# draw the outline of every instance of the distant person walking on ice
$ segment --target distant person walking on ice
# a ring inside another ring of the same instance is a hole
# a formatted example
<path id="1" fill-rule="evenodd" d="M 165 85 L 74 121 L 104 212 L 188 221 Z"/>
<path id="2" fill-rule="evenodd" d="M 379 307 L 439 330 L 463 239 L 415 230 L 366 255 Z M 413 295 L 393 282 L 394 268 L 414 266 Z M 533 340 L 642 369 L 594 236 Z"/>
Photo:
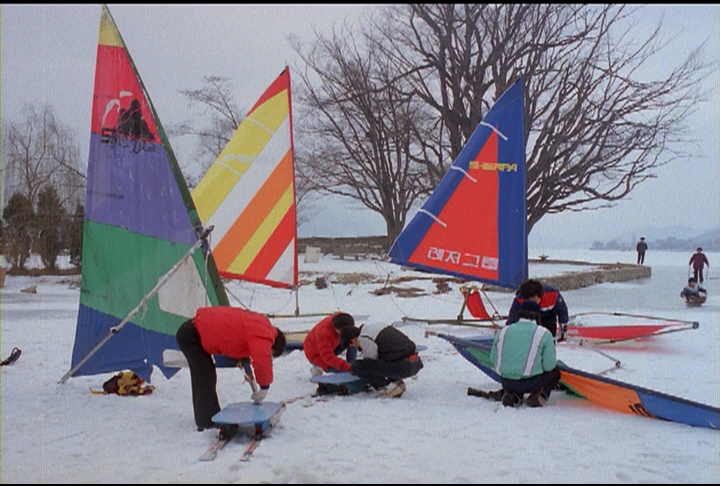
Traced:
<path id="1" fill-rule="evenodd" d="M 703 252 L 701 247 L 698 247 L 696 251 L 690 258 L 689 263 L 692 267 L 694 271 L 694 277 L 701 285 L 703 282 L 703 271 L 705 264 L 709 269 L 709 262 L 706 256 Z"/>
<path id="2" fill-rule="evenodd" d="M 645 254 L 648 248 L 647 244 L 644 237 L 641 237 L 639 241 L 636 246 L 637 256 L 637 265 L 644 265 Z"/>

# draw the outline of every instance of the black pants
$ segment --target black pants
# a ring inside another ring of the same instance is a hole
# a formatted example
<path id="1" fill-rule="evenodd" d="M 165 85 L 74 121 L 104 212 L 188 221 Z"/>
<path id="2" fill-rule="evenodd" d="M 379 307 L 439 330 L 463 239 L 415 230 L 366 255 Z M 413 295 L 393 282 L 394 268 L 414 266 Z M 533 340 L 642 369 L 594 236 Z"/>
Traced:
<path id="1" fill-rule="evenodd" d="M 190 319 L 182 324 L 176 334 L 176 340 L 179 348 L 186 358 L 189 364 L 194 414 L 196 424 L 199 429 L 209 428 L 213 427 L 212 417 L 221 410 L 216 390 L 217 378 L 216 367 L 211 355 L 202 348 L 199 334 L 194 325 L 194 321 Z"/>
<path id="2" fill-rule="evenodd" d="M 703 268 L 698 268 L 694 269 L 694 277 L 698 283 L 703 283 Z"/>
<path id="3" fill-rule="evenodd" d="M 415 355 L 413 359 L 404 359 L 392 362 L 375 359 L 363 359 L 355 360 L 351 365 L 351 373 L 377 389 L 387 386 L 391 382 L 410 377 L 416 374 L 423 368 L 423 364 L 419 356 Z"/>
<path id="4" fill-rule="evenodd" d="M 645 256 L 645 252 L 638 252 L 637 259 L 637 263 L 638 265 L 642 265 L 644 262 Z"/>
<path id="5" fill-rule="evenodd" d="M 547 398 L 560 380 L 560 374 L 558 367 L 552 370 L 535 376 L 522 379 L 514 380 L 502 378 L 503 389 L 514 393 L 521 397 L 526 393 L 530 393 L 542 389 Z"/>

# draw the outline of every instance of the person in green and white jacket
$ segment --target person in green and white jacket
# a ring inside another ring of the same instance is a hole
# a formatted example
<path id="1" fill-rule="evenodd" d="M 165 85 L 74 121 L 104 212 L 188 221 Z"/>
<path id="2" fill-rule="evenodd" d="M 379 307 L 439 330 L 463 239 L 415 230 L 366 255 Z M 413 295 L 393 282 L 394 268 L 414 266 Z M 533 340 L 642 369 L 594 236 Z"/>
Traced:
<path id="1" fill-rule="evenodd" d="M 543 326 L 538 325 L 541 309 L 538 303 L 532 300 L 524 300 L 518 313 L 520 319 L 513 324 L 502 328 L 494 337 L 490 356 L 495 370 L 502 378 L 503 394 L 501 399 L 504 406 L 515 406 L 521 404 L 526 393 L 530 394 L 526 402 L 529 407 L 541 407 L 546 403 L 552 391 L 559 382 L 560 374 L 557 365 L 556 348 L 552 334 Z"/>

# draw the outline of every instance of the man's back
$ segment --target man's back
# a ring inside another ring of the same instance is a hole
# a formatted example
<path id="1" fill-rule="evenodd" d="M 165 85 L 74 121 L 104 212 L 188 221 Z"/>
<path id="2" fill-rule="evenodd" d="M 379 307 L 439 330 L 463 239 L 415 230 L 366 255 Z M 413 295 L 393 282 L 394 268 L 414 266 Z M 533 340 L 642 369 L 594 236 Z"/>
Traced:
<path id="1" fill-rule="evenodd" d="M 545 328 L 527 319 L 522 319 L 517 322 L 500 330 L 495 337 L 491 353 L 491 358 L 495 364 L 495 369 L 503 378 L 512 379 L 519 379 L 540 374 L 554 369 L 557 364 L 555 345 L 551 333 Z"/>

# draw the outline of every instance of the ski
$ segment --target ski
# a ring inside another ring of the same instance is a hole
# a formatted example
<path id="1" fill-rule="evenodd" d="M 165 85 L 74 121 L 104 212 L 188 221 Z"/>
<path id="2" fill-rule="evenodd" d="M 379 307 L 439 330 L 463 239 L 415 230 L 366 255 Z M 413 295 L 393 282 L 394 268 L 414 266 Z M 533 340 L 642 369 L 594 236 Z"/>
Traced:
<path id="1" fill-rule="evenodd" d="M 218 453 L 227 443 L 231 441 L 236 433 L 237 429 L 231 429 L 231 433 L 226 431 L 224 434 L 218 434 L 218 436 L 214 443 L 199 457 L 199 461 L 211 461 L 215 459 Z"/>
<path id="2" fill-rule="evenodd" d="M 255 438 L 247 448 L 246 448 L 241 457 L 240 460 L 245 462 L 250 460 L 251 457 L 253 453 L 260 443 L 261 439 L 262 438 Z"/>
<path id="3" fill-rule="evenodd" d="M 244 462 L 249 461 L 256 448 L 260 445 L 260 443 L 272 430 L 278 422 L 281 416 L 286 410 L 285 404 L 274 414 L 270 418 L 266 427 L 259 424 L 255 426 L 255 432 L 253 440 L 240 457 L 240 460 Z"/>

